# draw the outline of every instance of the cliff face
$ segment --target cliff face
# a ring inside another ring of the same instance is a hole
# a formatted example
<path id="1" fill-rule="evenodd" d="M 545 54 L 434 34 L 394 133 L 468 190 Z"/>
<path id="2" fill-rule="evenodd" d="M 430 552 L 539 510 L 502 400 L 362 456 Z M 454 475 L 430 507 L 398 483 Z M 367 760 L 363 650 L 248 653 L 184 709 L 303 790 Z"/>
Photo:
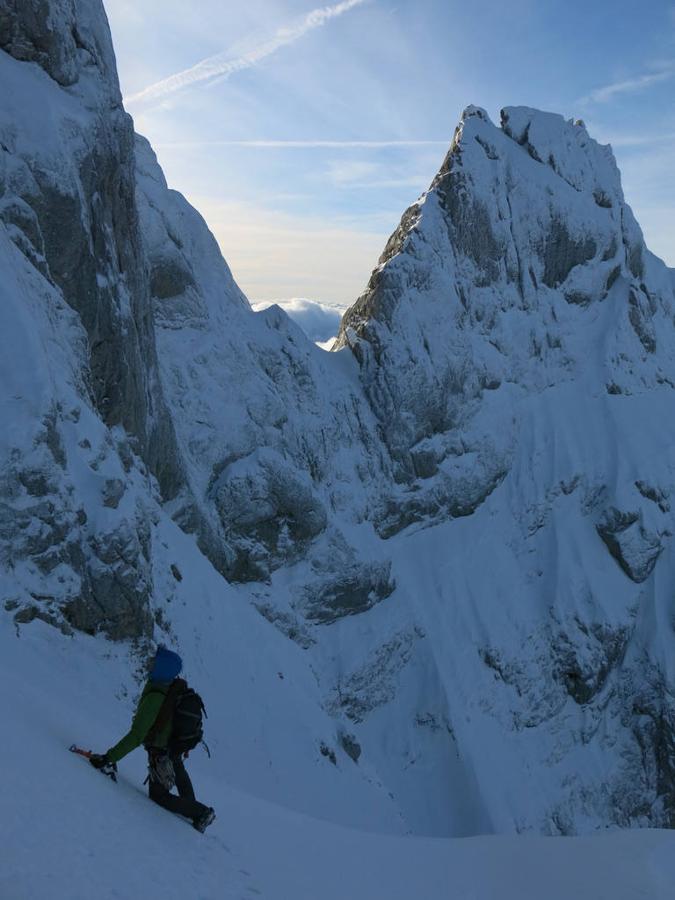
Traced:
<path id="1" fill-rule="evenodd" d="M 354 364 L 318 350 L 277 306 L 255 315 L 235 283 L 204 221 L 177 192 L 169 191 L 148 143 L 139 137 L 136 147 L 138 202 L 150 272 L 161 379 L 175 425 L 190 489 L 173 503 L 174 514 L 185 527 L 198 532 L 203 548 L 221 572 L 234 581 L 268 581 L 272 571 L 312 555 L 312 544 L 345 544 L 338 519 L 356 520 L 367 515 L 372 495 L 387 477 L 388 459 L 377 433 L 377 424 L 363 397 Z"/>
<path id="2" fill-rule="evenodd" d="M 672 566 L 667 549 L 672 536 L 673 432 L 670 415 L 675 369 L 673 273 L 648 251 L 624 197 L 610 148 L 595 144 L 581 123 L 523 108 L 504 109 L 500 128 L 472 106 L 464 114 L 451 149 L 429 191 L 405 213 L 365 291 L 344 318 L 339 342 L 358 358 L 363 386 L 397 468 L 398 484 L 375 524 L 387 539 L 404 529 L 435 575 L 409 582 L 410 602 L 429 629 L 459 748 L 481 771 L 481 784 L 504 763 L 507 744 L 519 750 L 543 780 L 536 789 L 517 778 L 523 805 L 547 829 L 571 830 L 603 808 L 613 821 L 672 821 L 673 720 L 667 699 L 672 657 Z M 566 799 L 540 803 L 548 778 L 560 784 Z M 509 776 L 490 789 L 506 797 L 515 787 Z M 612 760 L 609 774 L 597 772 L 596 755 Z M 423 603 L 414 596 L 426 582 Z"/>
<path id="3" fill-rule="evenodd" d="M 12 272 L 25 271 L 54 302 L 73 311 L 71 332 L 56 330 L 78 381 L 73 409 L 83 405 L 110 430 L 104 441 L 124 447 L 111 450 L 112 467 L 104 480 L 106 509 L 118 509 L 127 473 L 152 474 L 178 523 L 197 536 L 200 548 L 224 575 L 238 581 L 268 581 L 271 571 L 307 556 L 318 538 L 324 588 L 348 565 L 350 574 L 342 602 L 350 606 L 351 584 L 359 597 L 389 589 L 385 569 L 375 571 L 346 540 L 333 513 L 345 508 L 349 519 L 363 517 L 370 502 L 363 483 L 381 480 L 388 464 L 353 371 L 314 348 L 278 308 L 256 317 L 234 282 L 202 218 L 177 193 L 169 191 L 147 142 L 134 136 L 131 120 L 122 107 L 107 23 L 101 5 L 64 2 L 3 3 L 0 15 L 1 66 L 6 92 L 0 119 L 2 215 Z M 150 575 L 142 574 L 150 562 L 145 513 L 122 516 L 107 537 L 81 530 L 92 515 L 65 476 L 69 461 L 61 452 L 30 464 L 41 477 L 30 477 L 36 505 L 22 510 L 18 532 L 14 504 L 23 498 L 28 435 L 22 448 L 9 445 L 7 528 L 8 558 L 49 555 L 48 579 L 57 563 L 70 568 L 75 586 L 53 602 L 77 628 L 104 628 L 115 637 L 149 634 Z M 43 407 L 31 427 L 48 420 L 51 444 L 61 444 L 69 413 L 60 395 L 64 385 L 47 352 L 45 356 Z M 85 466 L 101 472 L 98 448 L 90 451 L 91 437 L 75 435 L 73 452 Z M 120 618 L 115 611 L 115 591 L 123 589 L 132 610 Z M 31 321 L 17 321 L 7 309 L 8 333 L 31 331 Z M 9 357 L 13 379 L 21 381 L 18 365 L 30 369 L 36 360 Z M 42 530 L 40 515 L 46 515 L 50 535 L 24 541 L 26 530 Z M 41 505 L 55 491 L 59 498 L 47 515 Z M 105 573 L 93 585 L 92 566 Z M 34 589 L 35 596 L 51 596 L 49 588 Z M 69 519 L 61 521 L 68 506 L 75 506 Z M 45 323 L 45 338 L 52 338 L 52 325 Z M 119 572 L 110 581 L 112 559 Z"/>
<path id="4" fill-rule="evenodd" d="M 157 477 L 167 498 L 175 494 L 183 479 L 172 427 L 159 386 L 147 266 L 140 239 L 136 206 L 132 122 L 122 107 L 108 25 L 100 4 L 30 1 L 0 5 L 0 61 L 3 97 L 0 113 L 0 214 L 4 260 L 3 384 L 16 384 L 4 430 L 3 503 L 5 558 L 15 572 L 22 569 L 22 602 L 30 601 L 18 616 L 40 615 L 92 631 L 102 628 L 115 637 L 148 635 L 151 631 L 148 523 L 139 499 L 123 499 L 133 478 L 147 479 L 146 464 Z M 103 504 L 105 525 L 97 513 Z"/>
<path id="5" fill-rule="evenodd" d="M 182 478 L 158 384 L 147 266 L 141 244 L 135 200 L 134 136 L 132 119 L 123 110 L 108 26 L 102 6 L 66 0 L 57 3 L 31 0 L 4 4 L 0 14 L 0 46 L 8 56 L 3 58 L 4 99 L 2 114 L 3 168 L 2 172 L 3 218 L 16 242 L 77 314 L 87 334 L 92 399 L 107 425 L 122 425 L 138 442 L 138 448 L 160 480 L 167 496 L 175 492 Z"/>
<path id="6" fill-rule="evenodd" d="M 317 776 L 306 809 L 355 822 L 435 834 L 518 829 L 571 832 L 612 822 L 663 824 L 672 822 L 674 724 L 668 704 L 672 651 L 672 520 L 675 359 L 673 273 L 649 253 L 626 202 L 611 151 L 594 143 L 582 124 L 525 108 L 506 109 L 498 128 L 475 106 L 466 110 L 447 158 L 427 193 L 405 213 L 363 295 L 344 317 L 338 353 L 317 350 L 278 307 L 253 314 L 201 217 L 166 183 L 152 151 L 122 108 L 105 13 L 98 2 L 0 0 L 0 380 L 3 390 L 0 442 L 0 582 L 6 618 L 18 628 L 38 617 L 62 628 L 144 641 L 159 638 L 187 647 L 208 673 L 229 652 L 254 683 L 246 653 L 275 651 L 264 672 L 295 674 L 272 719 L 289 759 L 296 751 Z M 237 778 L 276 793 L 263 751 Z M 243 761 L 257 732 L 250 722 L 238 737 Z M 265 699 L 246 682 L 241 709 Z M 299 782 L 286 785 L 285 799 L 307 794 Z M 228 615 L 212 613 L 221 591 Z M 210 634 L 215 620 L 229 633 Z"/>
<path id="7" fill-rule="evenodd" d="M 470 486 L 463 477 L 440 488 L 419 490 L 457 450 L 456 436 L 478 429 L 486 407 L 504 407 L 504 395 L 525 391 L 538 394 L 551 386 L 588 379 L 589 387 L 618 396 L 664 383 L 672 369 L 672 281 L 668 269 L 650 254 L 621 190 L 620 179 L 610 148 L 596 144 L 581 123 L 525 108 L 503 109 L 501 127 L 495 127 L 480 108 L 467 108 L 447 158 L 427 194 L 406 211 L 364 293 L 344 317 L 339 346 L 351 345 L 361 365 L 363 383 L 397 464 L 400 482 L 414 485 L 417 496 L 383 523 L 387 532 L 432 512 L 441 503 L 452 516 L 469 512 L 504 478 L 518 433 L 506 423 L 475 444 L 480 477 Z"/>

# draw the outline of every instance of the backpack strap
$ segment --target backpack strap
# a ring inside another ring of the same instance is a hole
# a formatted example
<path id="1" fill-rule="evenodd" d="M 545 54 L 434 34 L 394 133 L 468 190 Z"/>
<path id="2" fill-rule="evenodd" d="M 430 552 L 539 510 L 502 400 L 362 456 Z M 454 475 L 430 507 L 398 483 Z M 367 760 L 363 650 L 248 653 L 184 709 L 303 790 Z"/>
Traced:
<path id="1" fill-rule="evenodd" d="M 187 687 L 187 683 L 182 679 L 176 677 L 166 693 L 165 698 L 154 722 L 147 734 L 144 741 L 144 746 L 148 747 L 152 747 L 157 737 L 169 722 L 174 708 L 176 697 Z"/>

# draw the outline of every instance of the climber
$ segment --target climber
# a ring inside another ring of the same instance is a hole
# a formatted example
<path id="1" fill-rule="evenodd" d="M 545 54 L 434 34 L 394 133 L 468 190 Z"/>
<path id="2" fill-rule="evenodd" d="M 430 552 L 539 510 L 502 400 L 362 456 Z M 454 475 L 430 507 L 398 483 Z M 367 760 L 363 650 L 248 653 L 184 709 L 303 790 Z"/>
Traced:
<path id="1" fill-rule="evenodd" d="M 202 832 L 216 819 L 214 810 L 197 801 L 182 758 L 202 740 L 202 718 L 203 704 L 198 694 L 188 687 L 185 681 L 177 677 L 182 668 L 181 656 L 159 645 L 150 674 L 141 696 L 129 733 L 104 754 L 91 754 L 90 761 L 95 768 L 100 769 L 117 762 L 142 743 L 147 751 L 149 773 L 148 777 L 150 798 L 163 807 L 191 820 L 194 828 Z M 171 793 L 171 788 L 176 785 L 179 797 Z"/>

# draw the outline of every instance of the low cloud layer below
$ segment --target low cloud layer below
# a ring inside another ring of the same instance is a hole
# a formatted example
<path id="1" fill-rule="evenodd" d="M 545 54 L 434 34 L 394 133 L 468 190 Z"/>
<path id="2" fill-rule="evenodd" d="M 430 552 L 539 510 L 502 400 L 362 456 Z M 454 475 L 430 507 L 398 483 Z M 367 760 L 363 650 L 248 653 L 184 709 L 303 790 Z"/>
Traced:
<path id="1" fill-rule="evenodd" d="M 270 300 L 255 302 L 251 304 L 254 311 L 260 311 L 274 304 L 280 306 L 303 330 L 311 341 L 322 344 L 331 343 L 333 338 L 337 335 L 339 325 L 344 309 L 340 307 L 325 305 L 319 302 L 302 298 L 293 298 L 285 300 Z"/>

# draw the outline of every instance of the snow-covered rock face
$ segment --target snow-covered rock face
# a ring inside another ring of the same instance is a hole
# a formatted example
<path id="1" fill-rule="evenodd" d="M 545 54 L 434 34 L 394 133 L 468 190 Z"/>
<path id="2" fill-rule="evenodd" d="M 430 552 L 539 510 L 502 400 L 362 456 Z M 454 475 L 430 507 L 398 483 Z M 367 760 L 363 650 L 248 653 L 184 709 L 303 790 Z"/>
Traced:
<path id="1" fill-rule="evenodd" d="M 42 408 L 26 418 L 58 448 L 69 422 L 81 415 L 82 404 L 120 434 L 94 440 L 84 429 L 74 429 L 72 453 L 103 479 L 95 501 L 120 520 L 106 543 L 97 528 L 81 528 L 97 519 L 67 477 L 71 459 L 66 453 L 46 454 L 31 464 L 31 432 L 7 446 L 7 559 L 31 558 L 49 553 L 51 567 L 43 574 L 48 581 L 57 562 L 69 568 L 71 588 L 50 600 L 75 626 L 92 630 L 103 625 L 115 638 L 149 633 L 146 514 L 136 515 L 132 491 L 125 494 L 124 474 L 148 467 L 178 523 L 197 536 L 200 547 L 220 571 L 236 581 L 269 580 L 271 571 L 305 557 L 319 538 L 323 589 L 331 593 L 329 556 L 344 600 L 344 583 L 368 594 L 370 563 L 348 544 L 330 511 L 347 510 L 349 519 L 363 517 L 370 501 L 364 485 L 382 480 L 388 466 L 373 416 L 365 406 L 355 368 L 316 349 L 277 307 L 255 316 L 234 281 L 201 217 L 177 194 L 169 190 L 147 142 L 133 135 L 131 119 L 122 108 L 109 32 L 101 4 L 27 2 L 0 7 L 1 72 L 5 89 L 0 117 L 0 217 L 8 254 L 7 273 L 28 270 L 37 287 L 7 284 L 17 294 L 41 291 L 62 311 L 64 302 L 77 314 L 66 325 L 20 321 L 11 303 L 5 309 L 7 335 L 43 327 L 45 340 L 57 334 L 77 380 L 73 400 L 63 400 L 61 372 L 42 347 L 14 363 L 13 379 L 20 385 L 43 355 Z M 116 592 L 131 604 L 118 623 L 111 620 Z M 111 470 L 102 465 L 101 439 L 111 446 Z M 27 494 L 39 500 L 16 514 Z M 53 497 L 54 514 L 44 512 L 44 497 Z M 22 537 L 34 529 L 43 535 L 37 543 Z M 50 588 L 31 587 L 36 596 L 51 597 Z M 91 591 L 92 567 L 102 571 Z M 343 565 L 351 566 L 352 577 L 344 581 Z M 71 518 L 60 521 L 74 503 Z"/>
<path id="2" fill-rule="evenodd" d="M 254 314 L 235 282 L 203 220 L 178 193 L 169 190 L 148 142 L 136 139 L 137 195 L 143 238 L 150 265 L 150 276 L 162 385 L 171 408 L 190 489 L 173 502 L 175 519 L 198 534 L 201 547 L 223 574 L 236 581 L 268 581 L 272 571 L 312 554 L 316 540 L 344 544 L 335 512 L 354 520 L 366 516 L 372 494 L 387 477 L 388 459 L 377 433 L 377 422 L 364 401 L 356 367 L 348 357 L 331 356 L 316 348 L 278 306 Z M 345 560 L 341 558 L 335 571 L 339 577 Z M 351 563 L 359 565 L 356 550 Z"/>
<path id="3" fill-rule="evenodd" d="M 5 52 L 2 57 L 3 99 L 0 122 L 1 161 L 0 166 L 1 217 L 13 242 L 58 290 L 77 313 L 88 336 L 91 392 L 105 423 L 123 425 L 135 438 L 169 495 L 176 492 L 181 477 L 173 449 L 170 425 L 156 383 L 156 361 L 146 263 L 140 243 L 136 205 L 132 122 L 122 106 L 109 30 L 102 5 L 68 0 L 48 3 L 43 0 L 3 2 L 0 12 L 0 46 Z"/>
<path id="4" fill-rule="evenodd" d="M 650 255 L 622 193 L 619 174 L 610 149 L 596 144 L 581 124 L 525 108 L 503 109 L 501 129 L 494 126 L 481 108 L 467 108 L 448 155 L 428 193 L 406 211 L 364 293 L 344 317 L 338 346 L 350 345 L 361 364 L 363 381 L 389 446 L 399 465 L 399 480 L 406 482 L 435 475 L 444 461 L 473 453 L 470 479 L 457 461 L 442 492 L 435 488 L 426 499 L 419 496 L 385 520 L 384 530 L 392 530 L 444 505 L 453 516 L 472 511 L 501 480 L 507 470 L 517 429 L 506 422 L 484 434 L 480 425 L 485 407 L 505 405 L 489 395 L 539 390 L 580 376 L 591 360 L 602 367 L 596 381 L 612 393 L 630 393 L 636 385 L 661 383 L 672 363 L 671 321 L 672 283 L 665 267 Z M 455 438 L 472 419 L 477 439 L 458 448 Z M 665 327 L 664 346 L 658 348 L 656 334 Z M 600 327 L 605 346 L 593 344 Z"/>
<path id="5" fill-rule="evenodd" d="M 0 241 L 3 264 L 2 381 L 5 400 L 2 465 L 3 562 L 9 567 L 5 598 L 20 622 L 36 615 L 93 632 L 102 628 L 115 638 L 151 634 L 148 514 L 140 498 L 152 496 L 136 452 L 152 467 L 170 497 L 182 480 L 170 426 L 159 390 L 146 265 L 140 243 L 134 194 L 133 131 L 130 117 L 123 111 L 107 22 L 100 3 L 24 1 L 0 3 L 0 79 L 4 88 L 0 110 Z"/>
<path id="6" fill-rule="evenodd" d="M 187 650 L 203 674 L 226 670 L 243 719 L 274 695 L 269 731 L 260 736 L 254 720 L 227 731 L 236 747 L 228 779 L 314 813 L 367 827 L 440 834 L 519 829 L 572 832 L 612 823 L 673 823 L 675 724 L 667 701 L 673 670 L 672 496 L 675 489 L 673 273 L 649 253 L 626 203 L 611 152 L 592 141 L 582 124 L 523 108 L 506 109 L 499 128 L 477 107 L 467 109 L 447 158 L 428 192 L 405 213 L 362 297 L 345 315 L 337 353 L 318 350 L 278 306 L 253 313 L 200 216 L 166 183 L 152 151 L 122 109 L 107 23 L 100 3 L 81 0 L 0 0 L 0 384 L 0 517 L 2 614 L 19 629 L 34 618 L 115 638 L 161 638 Z M 284 779 L 268 764 L 283 745 Z"/>
<path id="7" fill-rule="evenodd" d="M 414 576 L 393 565 L 400 601 L 411 605 L 413 620 L 425 627 L 448 704 L 447 718 L 462 757 L 470 759 L 494 821 L 565 832 L 600 821 L 672 823 L 674 721 L 668 700 L 673 654 L 672 496 L 675 485 L 675 428 L 672 417 L 675 358 L 673 273 L 648 251 L 623 194 L 611 150 L 592 141 L 582 123 L 524 108 L 505 108 L 498 128 L 480 108 L 467 108 L 449 153 L 429 191 L 405 213 L 363 295 L 344 317 L 338 346 L 350 346 L 360 365 L 362 382 L 397 467 L 398 485 L 375 520 L 380 534 L 399 547 L 418 548 Z"/>

